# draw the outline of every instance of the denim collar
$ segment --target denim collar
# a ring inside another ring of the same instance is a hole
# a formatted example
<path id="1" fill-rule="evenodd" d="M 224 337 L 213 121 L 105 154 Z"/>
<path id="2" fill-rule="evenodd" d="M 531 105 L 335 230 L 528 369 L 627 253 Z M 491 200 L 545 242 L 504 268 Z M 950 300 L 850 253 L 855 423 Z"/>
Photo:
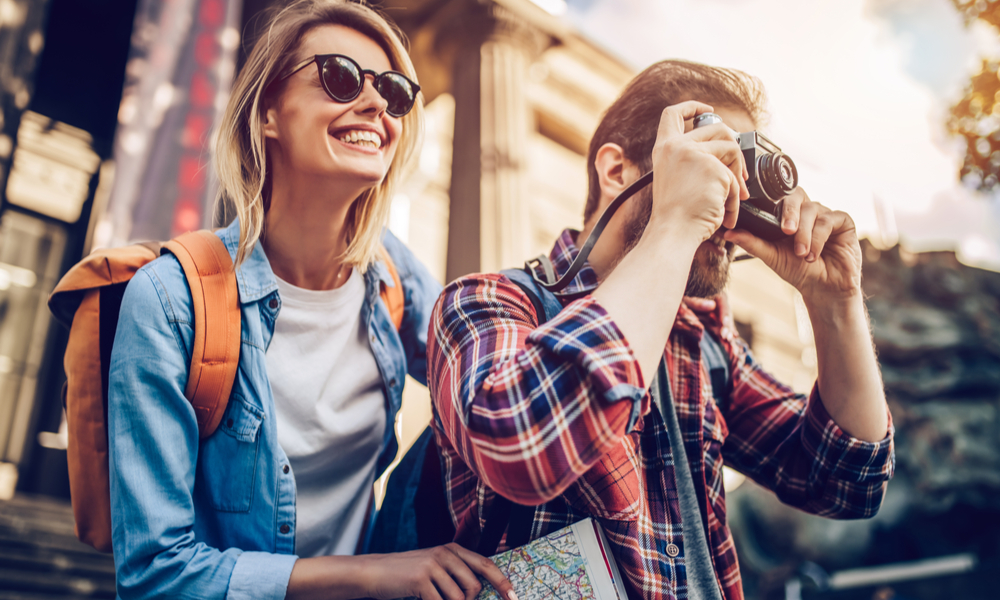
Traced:
<path id="1" fill-rule="evenodd" d="M 245 304 L 256 302 L 277 290 L 277 282 L 259 239 L 252 252 L 236 270 L 237 281 L 240 303 Z M 387 267 L 380 256 L 371 265 L 365 277 L 368 288 L 381 283 L 393 288 L 395 284 Z M 235 218 L 231 224 L 217 232 L 235 262 L 240 234 L 240 222 Z"/>

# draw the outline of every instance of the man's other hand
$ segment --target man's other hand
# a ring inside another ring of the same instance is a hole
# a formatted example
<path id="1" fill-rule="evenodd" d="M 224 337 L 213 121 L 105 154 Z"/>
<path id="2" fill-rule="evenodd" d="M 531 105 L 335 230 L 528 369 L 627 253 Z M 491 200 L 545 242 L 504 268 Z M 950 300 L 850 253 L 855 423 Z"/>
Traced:
<path id="1" fill-rule="evenodd" d="M 862 255 L 854 222 L 847 213 L 833 210 L 810 200 L 802 188 L 798 188 L 785 199 L 782 223 L 782 230 L 793 237 L 773 242 L 763 240 L 743 230 L 731 230 L 724 234 L 725 240 L 733 242 L 760 259 L 781 277 L 801 292 L 807 304 L 835 302 L 860 296 Z"/>

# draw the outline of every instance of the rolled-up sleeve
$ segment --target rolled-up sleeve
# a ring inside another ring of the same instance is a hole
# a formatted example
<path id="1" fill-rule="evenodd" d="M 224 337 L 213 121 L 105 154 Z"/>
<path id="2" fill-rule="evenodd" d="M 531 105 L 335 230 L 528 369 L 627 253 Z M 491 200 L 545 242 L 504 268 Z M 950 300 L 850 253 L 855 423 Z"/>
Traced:
<path id="1" fill-rule="evenodd" d="M 283 555 L 261 552 L 243 552 L 234 565 L 229 583 L 227 600 L 255 600 L 261 598 L 283 599 L 286 595 L 287 587 L 297 557 L 292 555 Z"/>
<path id="2" fill-rule="evenodd" d="M 824 407 L 816 385 L 808 397 L 795 393 L 760 368 L 744 343 L 738 341 L 733 347 L 734 365 L 732 402 L 724 414 L 729 433 L 723 448 L 724 461 L 775 493 L 784 503 L 821 516 L 846 519 L 872 517 L 880 507 L 886 485 L 894 471 L 893 432 L 891 421 L 885 438 L 873 443 L 853 438 L 837 426 Z"/>
<path id="3" fill-rule="evenodd" d="M 637 361 L 621 332 L 599 302 L 588 296 L 567 304 L 557 316 L 540 326 L 530 301 L 519 288 L 502 275 L 478 275 L 450 283 L 434 308 L 428 350 L 430 387 L 443 432 L 466 463 L 491 489 L 521 504 L 540 504 L 559 495 L 614 445 L 618 443 L 649 407 Z"/>
<path id="4" fill-rule="evenodd" d="M 148 269 L 142 269 L 131 280 L 123 297 L 109 371 L 109 466 L 112 518 L 112 534 L 118 593 L 121 598 L 224 598 L 228 597 L 283 599 L 295 557 L 211 547 L 197 540 L 194 533 L 195 514 L 193 496 L 200 435 L 193 408 L 183 393 L 187 382 L 188 356 L 177 330 L 178 320 L 170 311 L 169 301 Z"/>

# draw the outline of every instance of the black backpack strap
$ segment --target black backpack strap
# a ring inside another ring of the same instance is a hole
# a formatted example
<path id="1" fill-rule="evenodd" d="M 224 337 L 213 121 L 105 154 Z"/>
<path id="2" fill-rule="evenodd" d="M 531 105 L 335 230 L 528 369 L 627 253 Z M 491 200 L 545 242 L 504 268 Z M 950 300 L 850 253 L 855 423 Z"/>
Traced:
<path id="1" fill-rule="evenodd" d="M 113 344 L 115 338 L 122 299 L 128 282 L 122 282 L 105 286 L 99 289 L 99 347 L 105 428 L 107 426 L 108 394 L 110 361 Z"/>
<path id="2" fill-rule="evenodd" d="M 706 329 L 703 334 L 700 343 L 701 354 L 708 368 L 713 396 L 717 406 L 724 414 L 728 409 L 730 393 L 730 368 L 728 356 L 718 339 Z"/>

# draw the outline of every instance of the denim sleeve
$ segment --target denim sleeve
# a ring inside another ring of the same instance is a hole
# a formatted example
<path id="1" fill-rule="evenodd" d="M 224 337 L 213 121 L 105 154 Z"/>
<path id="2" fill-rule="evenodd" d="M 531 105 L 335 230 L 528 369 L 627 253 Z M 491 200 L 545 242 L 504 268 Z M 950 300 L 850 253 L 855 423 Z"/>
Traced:
<path id="1" fill-rule="evenodd" d="M 142 268 L 129 283 L 123 299 L 110 363 L 108 415 L 113 546 L 119 598 L 226 598 L 232 591 L 232 597 L 283 598 L 296 557 L 245 552 L 235 548 L 219 550 L 196 540 L 193 530 L 195 514 L 192 496 L 199 446 L 198 429 L 193 409 L 184 394 L 187 378 L 189 350 L 183 345 L 176 327 L 190 316 L 173 314 L 170 298 L 153 268 Z"/>
<path id="2" fill-rule="evenodd" d="M 383 242 L 395 265 L 404 289 L 405 296 L 404 319 L 399 333 L 406 353 L 408 374 L 422 384 L 427 385 L 427 362 L 426 349 L 428 329 L 433 308 L 443 288 L 441 284 L 401 241 L 387 230 L 384 237 Z"/>

